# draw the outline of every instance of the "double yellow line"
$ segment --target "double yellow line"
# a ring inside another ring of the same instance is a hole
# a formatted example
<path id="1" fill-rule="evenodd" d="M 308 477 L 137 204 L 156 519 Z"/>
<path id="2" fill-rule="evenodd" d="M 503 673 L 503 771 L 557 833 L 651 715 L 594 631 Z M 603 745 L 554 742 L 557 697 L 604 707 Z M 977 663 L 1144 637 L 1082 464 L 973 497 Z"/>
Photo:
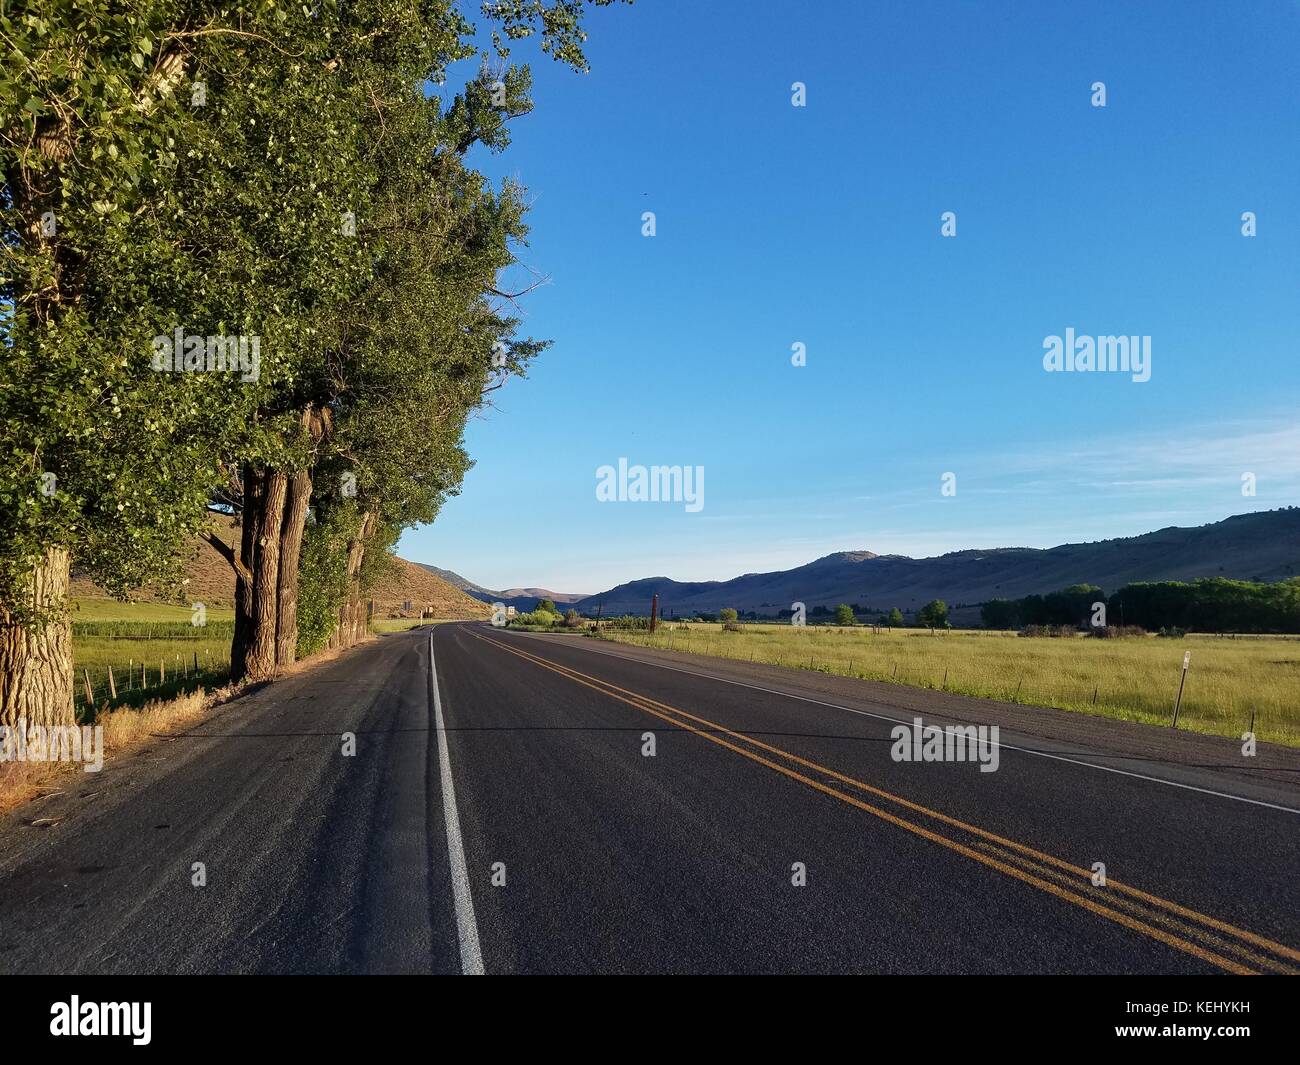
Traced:
<path id="1" fill-rule="evenodd" d="M 658 718 L 860 810 L 1122 926 L 1145 935 L 1231 973 L 1251 976 L 1264 972 L 1298 974 L 1299 951 L 1107 877 L 1105 887 L 1094 886 L 1092 871 L 944 814 L 688 712 L 474 632 L 474 637 L 552 672 Z M 871 796 L 920 818 L 918 822 L 865 800 L 845 789 Z"/>

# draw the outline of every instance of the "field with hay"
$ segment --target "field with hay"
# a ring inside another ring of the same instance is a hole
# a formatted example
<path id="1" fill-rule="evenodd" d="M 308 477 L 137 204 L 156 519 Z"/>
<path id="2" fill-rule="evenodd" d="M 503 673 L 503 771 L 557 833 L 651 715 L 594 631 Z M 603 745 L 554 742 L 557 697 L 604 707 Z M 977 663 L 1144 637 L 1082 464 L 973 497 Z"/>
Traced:
<path id="1" fill-rule="evenodd" d="M 941 690 L 1030 705 L 1044 706 L 1166 726 L 1172 718 L 1185 652 L 1191 653 L 1177 727 L 1210 734 L 1239 737 L 1252 723 L 1260 740 L 1300 747 L 1300 638 L 1191 635 L 1177 640 L 1144 635 L 1110 640 L 1085 637 L 1025 638 L 1014 633 L 965 630 L 942 631 L 747 624 L 728 631 L 720 624 L 663 624 L 653 636 L 644 631 L 604 630 L 602 638 L 691 654 L 711 655 Z"/>

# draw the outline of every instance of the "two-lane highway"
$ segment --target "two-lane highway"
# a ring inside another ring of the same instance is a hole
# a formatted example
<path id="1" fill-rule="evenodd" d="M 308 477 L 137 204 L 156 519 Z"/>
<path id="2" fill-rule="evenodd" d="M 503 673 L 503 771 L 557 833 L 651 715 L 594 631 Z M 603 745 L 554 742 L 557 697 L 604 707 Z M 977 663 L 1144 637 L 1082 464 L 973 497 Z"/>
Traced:
<path id="1" fill-rule="evenodd" d="M 1061 744 L 1004 730 L 997 771 L 981 773 L 977 763 L 895 762 L 890 729 L 913 715 L 881 702 L 876 686 L 848 683 L 835 699 L 810 697 L 799 675 L 769 670 L 759 677 L 701 659 L 671 659 L 577 637 L 537 637 L 459 623 L 381 639 L 231 703 L 193 730 L 118 761 L 6 823 L 0 837 L 0 970 L 7 972 L 395 971 L 400 972 L 1293 972 L 1300 969 L 1293 874 L 1300 867 L 1299 762 L 1260 786 L 1216 767 L 1107 762 L 1114 745 Z M 25 826 L 36 815 L 64 817 L 53 830 Z"/>

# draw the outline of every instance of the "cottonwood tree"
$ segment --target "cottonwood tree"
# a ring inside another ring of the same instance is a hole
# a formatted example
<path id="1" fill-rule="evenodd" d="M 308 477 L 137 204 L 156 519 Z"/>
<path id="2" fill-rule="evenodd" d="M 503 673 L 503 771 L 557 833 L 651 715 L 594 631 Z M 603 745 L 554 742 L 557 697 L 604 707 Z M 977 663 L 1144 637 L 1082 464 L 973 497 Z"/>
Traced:
<path id="1" fill-rule="evenodd" d="M 277 144 L 275 166 L 258 150 L 236 156 L 240 189 L 253 189 L 266 207 L 307 187 L 333 189 L 332 208 L 346 207 L 348 245 L 341 252 L 319 240 L 302 252 L 315 267 L 266 276 L 260 298 L 276 316 L 277 343 L 253 420 L 265 429 L 260 450 L 231 465 L 230 487 L 216 499 L 239 515 L 241 543 L 228 549 L 214 532 L 210 541 L 227 556 L 236 573 L 236 622 L 231 661 L 234 678 L 264 679 L 293 660 L 298 644 L 297 606 L 301 549 L 314 490 L 318 525 L 330 538 L 312 546 L 313 565 L 339 570 L 321 550 L 346 551 L 337 642 L 349 642 L 364 629 L 359 585 L 369 542 L 395 540 L 396 530 L 415 521 L 431 520 L 444 494 L 458 486 L 466 462 L 458 444 L 466 416 L 501 375 L 517 372 L 541 345 L 513 339 L 514 321 L 494 309 L 496 277 L 513 259 L 510 243 L 522 238 L 523 198 L 511 185 L 495 193 L 463 161 L 476 143 L 498 151 L 509 142 L 505 118 L 529 111 L 527 68 L 483 66 L 445 110 L 421 86 L 444 79 L 448 65 L 473 55 L 470 27 L 446 3 L 428 2 L 410 7 L 376 3 L 320 15 L 325 45 L 306 66 L 274 53 L 261 58 L 301 94 L 287 107 L 284 88 L 256 104 L 273 133 L 256 141 Z M 522 21 L 505 9 L 502 25 L 515 36 L 533 20 L 547 46 L 577 62 L 577 4 L 561 4 L 565 17 L 537 4 Z M 309 202 L 271 236 L 328 225 Z M 321 485 L 321 462 L 345 459 L 336 480 Z M 285 180 L 286 156 L 305 171 Z M 332 147 L 326 164 L 315 149 L 325 138 Z M 315 132 L 323 121 L 334 131 L 329 139 Z M 265 226 L 265 209 L 250 221 Z"/>
<path id="2" fill-rule="evenodd" d="M 948 623 L 949 608 L 943 600 L 935 599 L 926 603 L 917 613 L 917 621 L 919 625 L 931 628 L 944 627 Z"/>
<path id="3" fill-rule="evenodd" d="M 195 112 L 178 99 L 192 70 L 191 43 L 240 26 L 246 36 L 271 29 L 276 12 L 270 3 L 242 10 L 231 4 L 141 1 L 128 6 L 85 0 L 11 0 L 0 12 L 0 167 L 3 171 L 0 211 L 3 354 L 0 358 L 0 674 L 0 721 L 66 725 L 73 718 L 71 644 L 66 598 L 72 561 L 113 592 L 176 573 L 175 545 L 196 527 L 218 463 L 208 441 L 222 436 L 228 405 L 206 399 L 214 383 L 190 379 L 162 391 L 150 370 L 151 338 L 178 315 L 174 244 L 157 223 L 193 136 Z"/>
<path id="4" fill-rule="evenodd" d="M 331 537 L 337 551 L 346 551 L 333 644 L 346 646 L 364 632 L 363 573 L 407 526 L 432 522 L 446 496 L 456 492 L 470 463 L 461 442 L 466 420 L 510 374 L 520 374 L 544 344 L 513 336 L 518 322 L 503 310 L 504 298 L 497 295 L 496 279 L 514 260 L 513 244 L 525 237 L 523 193 L 510 183 L 495 192 L 451 155 L 416 153 L 433 171 L 408 166 L 404 183 L 394 183 L 377 219 L 386 244 L 381 266 L 353 314 L 338 318 L 348 345 L 331 353 L 335 365 L 347 367 L 347 387 L 333 398 L 329 455 L 315 471 L 313 504 L 320 534 Z"/>
<path id="5" fill-rule="evenodd" d="M 364 292 L 384 254 L 383 245 L 351 243 L 343 215 L 364 219 L 386 165 L 387 119 L 452 62 L 472 55 L 472 28 L 452 4 L 437 0 L 294 6 L 269 0 L 232 4 L 142 0 L 123 10 L 91 0 L 13 0 L 0 14 L 0 159 L 4 354 L 0 381 L 0 718 L 64 724 L 72 717 L 71 647 L 65 600 L 72 559 L 116 594 L 177 572 L 177 549 L 205 518 L 204 504 L 214 498 L 240 516 L 241 542 L 230 558 L 237 575 L 236 676 L 263 677 L 293 652 L 298 544 L 311 488 L 306 472 L 320 459 L 346 379 L 327 358 L 342 347 L 330 330 L 330 312 Z M 205 335 L 259 337 L 262 360 L 256 380 L 201 373 L 158 376 L 150 362 L 150 338 L 177 330 Z M 544 53 L 581 67 L 581 2 L 490 4 L 502 57 L 509 41 L 540 33 Z M 456 155 L 502 136 L 505 114 L 521 113 L 521 73 L 510 68 L 501 79 L 516 101 L 498 110 L 499 87 L 479 78 L 444 118 L 440 134 Z"/>

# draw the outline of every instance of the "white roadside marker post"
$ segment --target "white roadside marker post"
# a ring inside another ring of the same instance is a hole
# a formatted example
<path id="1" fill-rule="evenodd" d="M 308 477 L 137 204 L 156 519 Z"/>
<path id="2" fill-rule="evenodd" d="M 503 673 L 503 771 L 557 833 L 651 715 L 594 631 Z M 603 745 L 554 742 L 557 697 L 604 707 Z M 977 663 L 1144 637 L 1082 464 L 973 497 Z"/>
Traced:
<path id="1" fill-rule="evenodd" d="M 1176 729 L 1177 725 L 1182 696 L 1190 661 L 1190 650 L 1185 652 L 1177 697 L 1174 709 L 1173 719 L 1171 727 Z"/>

